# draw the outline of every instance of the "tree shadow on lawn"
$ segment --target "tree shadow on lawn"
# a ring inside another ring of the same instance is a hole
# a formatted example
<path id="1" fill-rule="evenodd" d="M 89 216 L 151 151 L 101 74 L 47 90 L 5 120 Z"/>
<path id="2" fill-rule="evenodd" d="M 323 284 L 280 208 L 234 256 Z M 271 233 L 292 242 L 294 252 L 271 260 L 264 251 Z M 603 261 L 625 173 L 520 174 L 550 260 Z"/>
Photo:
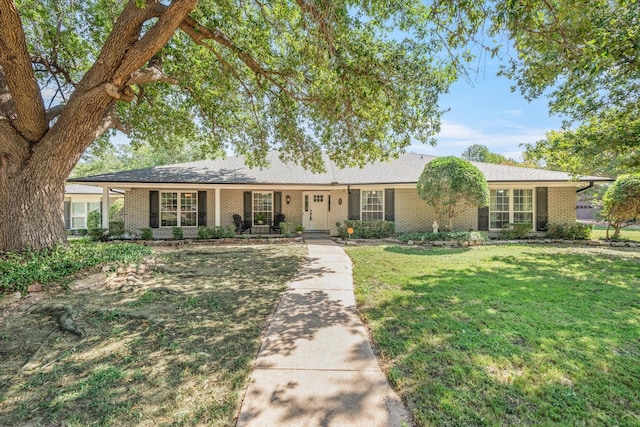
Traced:
<path id="1" fill-rule="evenodd" d="M 91 290 L 77 290 L 59 294 L 41 304 L 65 304 L 74 307 L 76 323 L 86 332 L 83 339 L 58 330 L 57 325 L 47 314 L 18 312 L 0 324 L 0 347 L 4 347 L 0 367 L 0 425 L 42 424 L 113 425 L 167 425 L 186 424 L 231 425 L 267 320 L 288 283 L 294 277 L 305 253 L 300 246 L 273 248 L 220 248 L 193 251 L 185 250 L 163 254 L 157 269 L 137 277 L 138 281 L 123 280 Z"/>
<path id="2" fill-rule="evenodd" d="M 637 422 L 640 418 L 640 274 L 637 259 L 623 261 L 613 256 L 529 252 L 518 255 L 494 256 L 481 263 L 458 269 L 434 266 L 433 273 L 405 276 L 380 304 L 365 304 L 363 309 L 372 326 L 374 339 L 389 367 L 388 374 L 421 425 L 487 424 L 621 424 Z"/>
<path id="3" fill-rule="evenodd" d="M 442 255 L 463 253 L 469 251 L 470 247 L 437 247 L 427 246 L 429 247 L 421 246 L 388 246 L 383 249 L 388 252 L 405 255 L 441 256 Z"/>

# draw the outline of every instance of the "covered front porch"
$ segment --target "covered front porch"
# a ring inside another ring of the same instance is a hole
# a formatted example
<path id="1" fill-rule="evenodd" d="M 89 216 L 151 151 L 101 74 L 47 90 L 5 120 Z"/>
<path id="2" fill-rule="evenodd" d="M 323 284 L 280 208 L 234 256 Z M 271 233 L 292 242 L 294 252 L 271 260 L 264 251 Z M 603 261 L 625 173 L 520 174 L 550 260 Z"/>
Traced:
<path id="1" fill-rule="evenodd" d="M 305 186 L 239 186 L 235 187 L 206 185 L 161 184 L 152 186 L 117 187 L 124 191 L 124 222 L 125 230 L 132 234 L 138 233 L 140 229 L 151 228 L 154 238 L 170 238 L 174 227 L 181 227 L 185 237 L 197 237 L 198 226 L 235 228 L 234 215 L 239 215 L 248 226 L 245 232 L 255 236 L 274 233 L 272 226 L 277 214 L 283 214 L 286 222 L 296 226 L 301 225 L 306 232 L 323 232 L 325 236 L 337 234 L 336 222 L 341 222 L 348 219 L 348 191 L 346 186 Z M 102 203 L 107 203 L 110 186 L 102 186 L 103 192 Z M 103 218 L 103 227 L 108 228 L 108 218 L 105 214 Z"/>

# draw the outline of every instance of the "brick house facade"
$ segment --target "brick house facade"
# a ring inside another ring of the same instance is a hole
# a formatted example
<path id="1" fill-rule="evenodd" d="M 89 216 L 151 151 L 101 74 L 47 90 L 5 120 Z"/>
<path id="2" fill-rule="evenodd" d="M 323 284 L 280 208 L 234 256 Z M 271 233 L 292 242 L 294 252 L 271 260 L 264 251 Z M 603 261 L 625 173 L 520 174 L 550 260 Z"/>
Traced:
<path id="1" fill-rule="evenodd" d="M 125 228 L 133 232 L 151 226 L 155 238 L 171 237 L 173 226 L 182 226 L 185 237 L 196 236 L 198 226 L 232 226 L 234 213 L 253 224 L 252 233 L 268 233 L 270 228 L 261 219 L 271 222 L 277 213 L 284 214 L 287 222 L 304 225 L 306 229 L 327 231 L 334 236 L 337 232 L 336 224 L 349 219 L 394 221 L 398 232 L 429 231 L 437 215 L 416 192 L 416 182 L 426 164 L 435 157 L 415 154 L 404 154 L 395 160 L 373 164 L 363 168 L 338 169 L 326 158 L 327 172 L 315 175 L 296 165 L 281 162 L 275 152 L 270 157 L 271 168 L 251 169 L 245 166 L 242 157 L 236 157 L 106 174 L 70 180 L 77 183 L 124 190 Z M 482 163 L 473 163 L 485 174 L 491 194 L 491 206 L 465 211 L 453 221 L 453 230 L 479 230 L 496 231 L 508 223 L 529 222 L 535 231 L 543 231 L 548 223 L 567 223 L 576 221 L 576 191 L 593 181 L 607 181 L 607 178 L 586 177 L 574 182 L 567 173 Z"/>

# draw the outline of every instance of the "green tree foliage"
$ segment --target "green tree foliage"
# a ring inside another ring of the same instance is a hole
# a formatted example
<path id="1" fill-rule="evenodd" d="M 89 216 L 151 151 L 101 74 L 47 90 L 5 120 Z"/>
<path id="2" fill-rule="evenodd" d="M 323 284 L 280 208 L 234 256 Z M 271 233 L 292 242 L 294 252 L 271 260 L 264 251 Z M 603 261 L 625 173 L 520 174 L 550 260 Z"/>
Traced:
<path id="1" fill-rule="evenodd" d="M 547 133 L 546 138 L 532 145 L 526 145 L 524 155 L 527 160 L 538 162 L 543 161 L 548 168 L 569 171 L 576 175 L 587 175 L 594 174 L 613 177 L 626 172 L 640 168 L 640 146 L 638 140 L 640 136 L 640 117 L 633 118 L 628 114 L 621 114 L 616 111 L 608 111 L 603 118 L 594 118 L 575 129 L 571 130 L 551 131 Z"/>
<path id="2" fill-rule="evenodd" d="M 466 46 L 486 20 L 473 1 L 426 4 L 419 0 L 401 2 L 342 0 L 207 1 L 181 0 L 159 2 L 99 0 L 79 1 L 71 0 L 0 0 L 0 206 L 0 250 L 51 247 L 66 237 L 58 207 L 62 205 L 65 180 L 90 144 L 107 139 L 117 130 L 127 132 L 135 145 L 148 142 L 157 149 L 178 146 L 185 141 L 198 141 L 211 153 L 228 150 L 245 155 L 248 165 L 264 165 L 267 151 L 277 148 L 283 160 L 297 162 L 313 170 L 323 169 L 321 154 L 324 150 L 339 166 L 356 165 L 392 157 L 416 141 L 429 142 L 439 130 L 438 96 L 446 91 L 470 55 Z"/>
<path id="3" fill-rule="evenodd" d="M 603 212 L 609 222 L 609 226 L 614 228 L 614 233 L 612 237 L 615 239 L 619 238 L 621 228 L 631 225 L 640 221 L 640 173 L 620 175 L 613 184 L 606 191 L 603 199 L 604 203 Z M 607 239 L 609 236 L 609 228 L 607 230 Z"/>
<path id="4" fill-rule="evenodd" d="M 462 154 L 462 158 L 471 161 L 499 164 L 508 165 L 516 165 L 519 163 L 503 155 L 496 153 L 491 152 L 488 147 L 478 144 L 474 144 L 467 148 Z"/>
<path id="5" fill-rule="evenodd" d="M 433 206 L 441 224 L 446 222 L 451 231 L 453 219 L 466 210 L 472 207 L 487 206 L 489 199 L 488 185 L 484 176 L 480 170 L 469 162 L 453 156 L 436 158 L 426 165 L 417 183 L 418 194 L 431 206 Z"/>
<path id="6" fill-rule="evenodd" d="M 91 145 L 74 169 L 71 176 L 76 177 L 119 171 L 146 168 L 168 164 L 188 162 L 216 157 L 221 153 L 207 153 L 207 147 L 192 141 L 179 141 L 164 148 L 157 147 L 148 142 L 129 145 L 97 144 Z"/>
<path id="7" fill-rule="evenodd" d="M 640 165 L 640 62 L 638 56 L 640 33 L 640 9 L 636 0 L 596 0 L 584 3 L 567 0 L 540 1 L 526 0 L 515 2 L 497 2 L 493 18 L 494 32 L 506 29 L 517 53 L 501 72 L 514 80 L 524 95 L 531 99 L 544 95 L 549 95 L 551 112 L 563 115 L 567 120 L 564 131 L 548 133 L 546 140 L 527 147 L 527 158 L 536 161 L 543 160 L 550 167 L 570 170 L 577 174 L 605 173 L 615 175 Z"/>

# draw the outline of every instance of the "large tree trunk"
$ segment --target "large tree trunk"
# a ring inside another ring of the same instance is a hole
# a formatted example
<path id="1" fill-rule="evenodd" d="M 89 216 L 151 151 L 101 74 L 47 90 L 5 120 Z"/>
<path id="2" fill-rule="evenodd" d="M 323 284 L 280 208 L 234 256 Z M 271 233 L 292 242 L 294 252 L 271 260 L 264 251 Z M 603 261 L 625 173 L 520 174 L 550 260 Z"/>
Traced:
<path id="1" fill-rule="evenodd" d="M 63 204 L 65 183 L 64 179 L 50 177 L 45 170 L 41 170 L 22 171 L 6 178 L 0 186 L 0 251 L 17 251 L 26 248 L 42 249 L 47 248 L 66 241 L 66 236 L 63 215 Z"/>

